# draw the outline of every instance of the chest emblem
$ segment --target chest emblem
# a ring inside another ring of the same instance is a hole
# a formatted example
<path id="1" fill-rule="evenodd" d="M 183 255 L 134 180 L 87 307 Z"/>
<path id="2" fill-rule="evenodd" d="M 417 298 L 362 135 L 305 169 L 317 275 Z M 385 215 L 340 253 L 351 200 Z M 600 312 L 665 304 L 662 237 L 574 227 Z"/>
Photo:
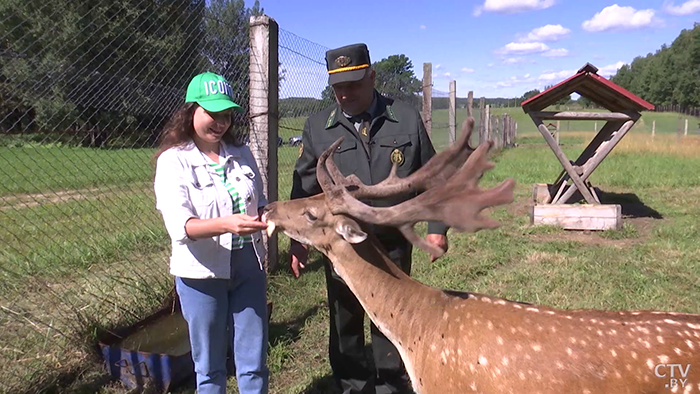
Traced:
<path id="1" fill-rule="evenodd" d="M 405 158 L 403 153 L 398 149 L 394 149 L 391 154 L 391 162 L 396 164 L 400 166 L 404 163 Z"/>

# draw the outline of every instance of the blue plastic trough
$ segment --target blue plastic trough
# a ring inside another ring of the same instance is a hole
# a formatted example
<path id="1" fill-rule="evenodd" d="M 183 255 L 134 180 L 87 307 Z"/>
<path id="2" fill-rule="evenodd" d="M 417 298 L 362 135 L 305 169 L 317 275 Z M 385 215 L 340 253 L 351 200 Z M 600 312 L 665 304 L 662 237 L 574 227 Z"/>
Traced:
<path id="1" fill-rule="evenodd" d="M 129 389 L 148 387 L 152 387 L 161 392 L 165 393 L 183 381 L 191 377 L 194 372 L 189 341 L 187 333 L 187 326 L 179 310 L 168 306 L 134 325 L 116 332 L 106 332 L 100 335 L 98 343 L 107 370 L 115 378 L 119 380 Z"/>

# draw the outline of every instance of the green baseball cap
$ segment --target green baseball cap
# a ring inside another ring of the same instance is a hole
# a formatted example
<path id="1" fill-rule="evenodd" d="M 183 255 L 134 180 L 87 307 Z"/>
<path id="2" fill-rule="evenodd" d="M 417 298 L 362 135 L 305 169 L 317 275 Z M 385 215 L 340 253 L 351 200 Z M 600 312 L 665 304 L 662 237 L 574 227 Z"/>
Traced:
<path id="1" fill-rule="evenodd" d="M 243 108 L 232 100 L 233 91 L 230 85 L 225 78 L 217 74 L 210 72 L 206 72 L 196 75 L 190 82 L 187 89 L 185 102 L 194 102 L 198 104 L 206 110 L 212 112 L 219 112 L 231 108 L 240 113 L 244 112 Z"/>

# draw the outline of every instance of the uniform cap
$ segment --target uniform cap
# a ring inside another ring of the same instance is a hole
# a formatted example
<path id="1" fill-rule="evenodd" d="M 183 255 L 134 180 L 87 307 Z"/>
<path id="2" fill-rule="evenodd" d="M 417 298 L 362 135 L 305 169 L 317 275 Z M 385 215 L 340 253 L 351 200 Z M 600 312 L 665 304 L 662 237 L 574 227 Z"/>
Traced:
<path id="1" fill-rule="evenodd" d="M 330 50 L 326 52 L 326 63 L 329 76 L 329 84 L 332 85 L 343 82 L 353 81 L 357 81 L 363 78 L 371 64 L 370 59 L 369 52 L 365 44 L 354 44 Z"/>

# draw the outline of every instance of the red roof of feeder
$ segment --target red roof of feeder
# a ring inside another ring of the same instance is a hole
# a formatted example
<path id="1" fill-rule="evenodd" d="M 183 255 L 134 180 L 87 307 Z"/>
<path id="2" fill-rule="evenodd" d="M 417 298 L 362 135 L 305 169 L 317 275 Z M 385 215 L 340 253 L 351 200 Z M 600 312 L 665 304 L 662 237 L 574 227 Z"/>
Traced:
<path id="1" fill-rule="evenodd" d="M 618 85 L 597 74 L 598 69 L 588 62 L 573 76 L 522 102 L 521 106 L 525 112 L 541 111 L 565 97 L 575 92 L 583 96 L 613 112 L 653 110 L 654 105 L 644 100 Z"/>

